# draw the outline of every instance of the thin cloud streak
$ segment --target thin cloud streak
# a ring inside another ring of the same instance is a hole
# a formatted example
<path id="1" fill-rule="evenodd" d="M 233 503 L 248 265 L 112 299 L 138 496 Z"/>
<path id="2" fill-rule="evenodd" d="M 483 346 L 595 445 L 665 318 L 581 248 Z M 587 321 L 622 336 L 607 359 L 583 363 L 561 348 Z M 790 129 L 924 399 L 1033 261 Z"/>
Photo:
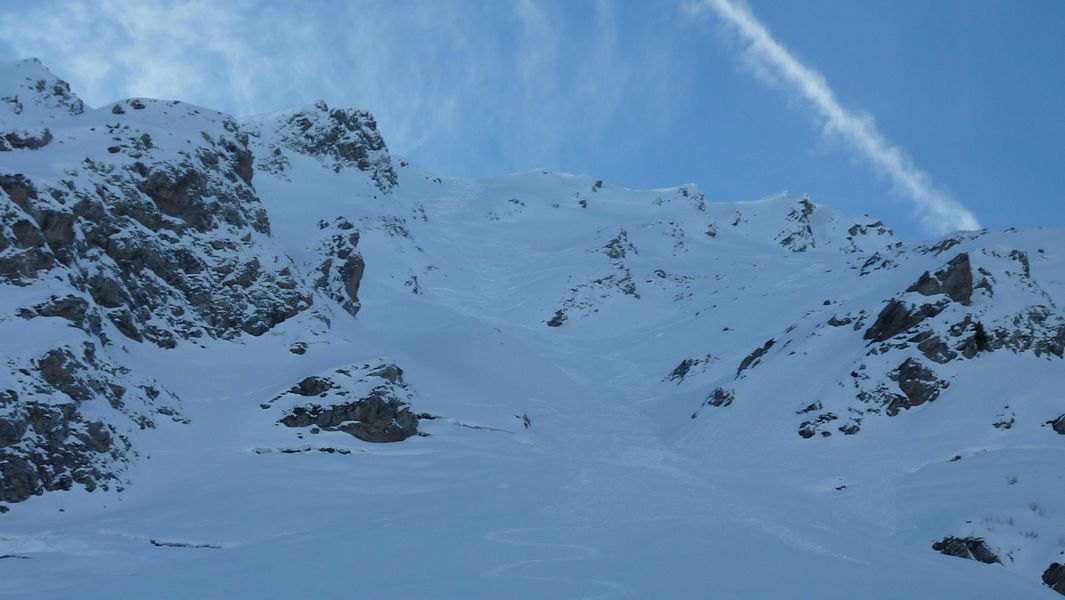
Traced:
<path id="1" fill-rule="evenodd" d="M 933 233 L 942 234 L 958 230 L 978 229 L 980 225 L 974 214 L 948 195 L 934 187 L 929 177 L 922 171 L 897 147 L 893 145 L 879 132 L 870 118 L 851 112 L 842 106 L 822 75 L 799 61 L 778 41 L 747 7 L 729 0 L 699 0 L 685 6 L 690 15 L 711 11 L 734 30 L 747 45 L 746 52 L 747 65 L 757 77 L 779 84 L 808 102 L 823 125 L 825 132 L 840 137 L 893 183 L 897 192 L 912 202 L 923 226 Z"/>

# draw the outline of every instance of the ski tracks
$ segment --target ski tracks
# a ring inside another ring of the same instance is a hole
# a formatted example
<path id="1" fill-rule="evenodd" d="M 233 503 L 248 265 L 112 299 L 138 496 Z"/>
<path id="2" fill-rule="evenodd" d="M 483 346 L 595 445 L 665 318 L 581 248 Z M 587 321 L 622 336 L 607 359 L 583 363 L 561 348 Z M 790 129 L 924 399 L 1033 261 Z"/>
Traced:
<path id="1" fill-rule="evenodd" d="M 594 600 L 629 596 L 629 590 L 616 582 L 590 578 L 510 574 L 510 572 L 533 565 L 560 562 L 588 560 L 597 557 L 600 553 L 593 547 L 584 545 L 525 541 L 513 538 L 525 532 L 546 531 L 540 528 L 518 528 L 495 531 L 483 536 L 486 540 L 510 545 L 533 548 L 557 549 L 568 554 L 547 558 L 529 559 L 502 564 L 481 574 L 486 577 L 499 577 L 533 581 L 567 582 L 592 584 L 606 589 L 600 594 L 578 596 L 582 600 Z"/>

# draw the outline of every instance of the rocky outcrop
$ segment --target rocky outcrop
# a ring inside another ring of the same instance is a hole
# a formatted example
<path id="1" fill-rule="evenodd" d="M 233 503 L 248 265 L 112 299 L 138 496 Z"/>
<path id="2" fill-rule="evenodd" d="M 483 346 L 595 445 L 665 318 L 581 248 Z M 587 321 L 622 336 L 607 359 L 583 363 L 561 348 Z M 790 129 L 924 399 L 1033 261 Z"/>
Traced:
<path id="1" fill-rule="evenodd" d="M 51 272 L 67 281 L 78 297 L 92 299 L 88 310 L 111 322 L 122 336 L 171 348 L 180 340 L 205 336 L 227 338 L 242 334 L 259 335 L 310 306 L 310 295 L 287 260 L 266 252 L 260 241 L 270 233 L 266 216 L 250 184 L 250 158 L 245 139 L 233 121 L 219 115 L 212 118 L 184 105 L 149 101 L 145 109 L 121 114 L 116 139 L 141 139 L 141 125 L 130 116 L 165 111 L 200 129 L 191 151 L 172 155 L 158 145 L 117 151 L 107 162 L 85 158 L 80 177 L 61 182 L 38 183 L 22 173 L 0 176 L 0 281 L 27 286 L 43 272 Z M 38 310 L 28 310 L 23 316 L 46 315 Z"/>
<path id="2" fill-rule="evenodd" d="M 348 369 L 338 369 L 326 375 L 307 377 L 284 393 L 262 406 L 265 410 L 277 406 L 285 407 L 278 423 L 293 428 L 310 428 L 310 432 L 331 431 L 344 432 L 364 441 L 380 443 L 401 441 L 418 434 L 418 417 L 410 409 L 409 403 L 413 395 L 408 385 L 404 382 L 402 369 L 392 363 L 381 363 L 375 366 L 365 365 Z M 313 402 L 308 403 L 300 398 L 316 398 Z"/>
<path id="3" fill-rule="evenodd" d="M 816 247 L 816 242 L 813 229 L 809 218 L 815 213 L 815 205 L 805 197 L 799 201 L 797 206 L 793 207 L 785 218 L 791 225 L 786 229 L 778 234 L 775 239 L 783 247 L 794 252 L 804 252 L 811 248 Z"/>
<path id="4" fill-rule="evenodd" d="M 1055 419 L 1047 422 L 1056 433 L 1063 435 L 1065 435 L 1065 413 Z"/>
<path id="5" fill-rule="evenodd" d="M 692 369 L 702 366 L 701 371 L 705 371 L 709 366 L 715 360 L 713 356 L 709 354 L 699 358 L 689 358 L 682 360 L 666 378 L 667 381 L 671 381 L 682 382 L 692 373 Z"/>
<path id="6" fill-rule="evenodd" d="M 926 271 L 921 276 L 906 292 L 916 292 L 926 296 L 944 294 L 952 300 L 966 306 L 970 305 L 973 291 L 973 278 L 969 255 L 965 253 L 960 253 L 933 275 Z"/>
<path id="7" fill-rule="evenodd" d="M 768 339 L 763 345 L 752 352 L 741 361 L 736 372 L 737 377 L 747 369 L 757 365 L 769 350 L 775 345 L 775 339 Z"/>
<path id="8" fill-rule="evenodd" d="M 864 339 L 874 342 L 882 342 L 911 329 L 926 319 L 936 316 L 946 307 L 942 304 L 923 304 L 919 306 L 911 305 L 901 300 L 893 299 L 888 302 L 878 315 L 875 321 L 864 334 Z"/>
<path id="9" fill-rule="evenodd" d="M 1005 348 L 1017 353 L 1031 351 L 1037 356 L 1052 355 L 1061 358 L 1065 357 L 1065 316 L 1044 305 L 1030 307 L 1009 319 L 991 326 L 989 334 L 989 346 L 994 349 Z"/>
<path id="10" fill-rule="evenodd" d="M 92 342 L 85 342 L 80 348 L 62 347 L 51 350 L 24 364 L 10 361 L 9 366 L 14 374 L 13 387 L 0 392 L 0 501 L 19 502 L 46 491 L 71 489 L 76 483 L 87 490 L 108 489 L 121 483 L 120 475 L 133 453 L 129 438 L 130 431 L 155 427 L 157 415 L 180 421 L 175 399 L 149 380 L 141 379 L 127 369 L 114 365 Z M 86 418 L 86 409 L 95 416 Z"/>
<path id="11" fill-rule="evenodd" d="M 617 235 L 606 243 L 600 250 L 613 260 L 619 260 L 624 258 L 630 253 L 636 254 L 636 247 L 630 242 L 626 231 L 623 228 Z"/>
<path id="12" fill-rule="evenodd" d="M 1065 565 L 1055 562 L 1049 565 L 1042 575 L 1042 580 L 1044 584 L 1060 594 L 1065 595 Z"/>
<path id="13" fill-rule="evenodd" d="M 1001 563 L 999 559 L 982 538 L 966 537 L 967 538 L 947 537 L 931 545 L 934 550 L 946 555 L 978 561 L 987 564 Z"/>
<path id="14" fill-rule="evenodd" d="M 360 308 L 358 293 L 365 267 L 364 259 L 356 250 L 360 237 L 359 233 L 350 222 L 339 217 L 334 223 L 321 222 L 318 227 L 328 235 L 319 245 L 314 255 L 321 262 L 314 266 L 314 286 L 325 295 L 337 302 L 352 316 L 356 315 Z"/>
<path id="15" fill-rule="evenodd" d="M 822 426 L 837 420 L 838 416 L 830 412 L 819 415 L 814 419 L 805 421 L 800 424 L 798 432 L 801 437 L 808 439 L 814 437 L 819 431 L 822 437 L 829 437 L 832 432 L 825 431 L 821 431 Z"/>
<path id="16" fill-rule="evenodd" d="M 290 163 L 285 152 L 294 152 L 316 158 L 327 168 L 336 172 L 346 168 L 354 168 L 367 174 L 381 193 L 388 194 L 399 182 L 385 143 L 377 128 L 377 123 L 369 112 L 351 108 L 331 108 L 322 100 L 310 106 L 294 109 L 269 117 L 246 120 L 244 126 L 255 138 L 257 168 L 284 177 Z"/>
<path id="17" fill-rule="evenodd" d="M 726 407 L 732 404 L 735 398 L 735 392 L 732 390 L 719 387 L 714 389 L 704 402 L 704 404 L 715 407 Z"/>
<path id="18" fill-rule="evenodd" d="M 900 411 L 934 401 L 942 390 L 949 387 L 949 383 L 939 379 L 933 371 L 913 358 L 908 358 L 895 370 L 890 373 L 889 377 L 896 382 L 904 397 L 893 397 L 884 409 L 889 416 L 895 416 Z"/>

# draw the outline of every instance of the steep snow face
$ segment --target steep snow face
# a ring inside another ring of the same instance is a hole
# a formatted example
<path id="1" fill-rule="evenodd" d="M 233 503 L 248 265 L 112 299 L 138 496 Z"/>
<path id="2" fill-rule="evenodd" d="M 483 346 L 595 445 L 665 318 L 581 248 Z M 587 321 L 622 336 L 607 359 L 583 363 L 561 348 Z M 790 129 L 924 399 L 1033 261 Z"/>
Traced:
<path id="1" fill-rule="evenodd" d="M 390 156 L 368 114 L 313 105 L 243 122 L 190 105 L 135 99 L 50 122 L 51 144 L 0 153 L 6 211 L 0 253 L 7 274 L 1 286 L 0 489 L 5 489 L 0 568 L 6 591 L 19 597 L 116 596 L 337 597 L 353 593 L 334 574 L 359 569 L 357 594 L 406 598 L 689 597 L 1055 597 L 1065 545 L 1063 498 L 1065 245 L 1061 230 L 964 233 L 923 244 L 902 244 L 874 217 L 851 218 L 805 199 L 779 195 L 744 203 L 709 203 L 693 185 L 636 192 L 584 177 L 537 171 L 478 181 L 444 179 Z M 196 193 L 165 192 L 190 171 L 201 183 Z M 196 257 L 198 269 L 155 267 L 184 253 Z M 51 213 L 69 213 L 69 235 L 57 235 Z M 98 272 L 116 285 L 88 285 Z"/>

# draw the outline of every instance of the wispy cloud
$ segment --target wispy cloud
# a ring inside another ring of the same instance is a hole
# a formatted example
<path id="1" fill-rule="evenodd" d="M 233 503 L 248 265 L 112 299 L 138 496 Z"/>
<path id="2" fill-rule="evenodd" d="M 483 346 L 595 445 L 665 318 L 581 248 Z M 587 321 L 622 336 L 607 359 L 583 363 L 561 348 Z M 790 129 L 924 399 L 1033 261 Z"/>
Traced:
<path id="1" fill-rule="evenodd" d="M 669 112 L 665 99 L 675 70 L 654 53 L 632 52 L 620 35 L 612 4 L 601 0 L 587 4 L 522 0 L 511 3 L 486 3 L 449 0 L 365 0 L 358 2 L 231 0 L 43 0 L 31 9 L 0 12 L 0 39 L 22 56 L 38 56 L 93 106 L 125 96 L 176 98 L 246 116 L 320 98 L 335 103 L 349 103 L 373 111 L 392 148 L 445 173 L 483 175 L 478 169 L 521 169 L 556 164 L 576 136 L 589 143 L 622 118 L 623 110 L 638 110 L 635 117 L 652 123 Z"/>
<path id="2" fill-rule="evenodd" d="M 802 63 L 769 32 L 748 7 L 733 0 L 696 0 L 683 6 L 689 14 L 698 15 L 711 12 L 735 32 L 745 47 L 745 65 L 758 77 L 778 85 L 807 102 L 829 135 L 837 136 L 890 180 L 899 194 L 912 203 L 924 228 L 937 234 L 980 228 L 976 217 L 961 204 L 933 185 L 928 175 L 922 171 L 897 147 L 893 145 L 879 132 L 871 118 L 848 110 L 840 103 L 824 77 L 818 72 Z"/>

